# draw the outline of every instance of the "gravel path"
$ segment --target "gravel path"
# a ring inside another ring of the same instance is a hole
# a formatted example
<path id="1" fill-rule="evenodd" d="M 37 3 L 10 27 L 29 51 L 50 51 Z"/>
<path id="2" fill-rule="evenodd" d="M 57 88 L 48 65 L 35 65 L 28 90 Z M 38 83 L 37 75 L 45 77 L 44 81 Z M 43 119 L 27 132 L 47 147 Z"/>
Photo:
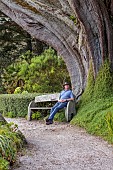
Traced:
<path id="1" fill-rule="evenodd" d="M 7 118 L 8 123 L 9 122 L 13 122 L 17 124 L 18 124 L 19 128 L 23 133 L 28 141 L 28 145 L 24 155 L 19 157 L 19 161 L 14 170 L 113 170 L 113 146 L 109 145 L 106 141 L 104 141 L 98 137 L 92 136 L 88 134 L 82 129 L 75 126 L 71 126 L 70 124 L 64 123 L 56 123 L 47 126 L 43 121 L 34 121 L 28 122 L 27 120 L 23 119 L 13 119 Z"/>

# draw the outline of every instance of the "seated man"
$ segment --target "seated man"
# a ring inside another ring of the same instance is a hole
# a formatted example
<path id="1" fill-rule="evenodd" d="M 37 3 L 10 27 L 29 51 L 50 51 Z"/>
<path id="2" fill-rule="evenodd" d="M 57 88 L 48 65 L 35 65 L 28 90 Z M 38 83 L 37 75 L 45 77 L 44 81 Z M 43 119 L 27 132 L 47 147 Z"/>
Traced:
<path id="1" fill-rule="evenodd" d="M 53 120 L 56 113 L 61 109 L 67 106 L 68 101 L 74 100 L 74 96 L 72 92 L 72 90 L 70 90 L 70 84 L 66 82 L 65 82 L 63 86 L 65 88 L 63 89 L 65 90 L 61 91 L 60 96 L 58 101 L 52 108 L 50 112 L 50 116 L 46 119 L 46 125 L 49 125 L 53 123 Z"/>

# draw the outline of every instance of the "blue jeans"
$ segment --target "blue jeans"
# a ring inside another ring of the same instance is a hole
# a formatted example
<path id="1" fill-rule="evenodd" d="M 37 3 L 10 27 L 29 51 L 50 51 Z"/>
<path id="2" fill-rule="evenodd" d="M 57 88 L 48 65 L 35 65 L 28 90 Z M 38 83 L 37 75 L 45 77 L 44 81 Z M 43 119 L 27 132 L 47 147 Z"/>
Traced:
<path id="1" fill-rule="evenodd" d="M 47 118 L 53 120 L 54 117 L 57 112 L 61 109 L 67 106 L 67 102 L 62 102 L 64 103 L 60 102 L 57 102 L 51 109 L 49 118 Z"/>

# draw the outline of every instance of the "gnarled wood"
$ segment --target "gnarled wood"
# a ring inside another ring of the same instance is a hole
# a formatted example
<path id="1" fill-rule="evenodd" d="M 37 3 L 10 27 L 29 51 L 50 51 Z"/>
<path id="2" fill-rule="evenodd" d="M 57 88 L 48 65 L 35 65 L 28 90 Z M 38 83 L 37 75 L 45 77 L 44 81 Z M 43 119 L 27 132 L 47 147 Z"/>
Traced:
<path id="1" fill-rule="evenodd" d="M 26 0 L 28 1 L 16 0 L 9 0 L 11 1 L 5 0 L 0 0 L 0 10 L 10 17 L 18 24 L 24 29 L 28 32 L 34 37 L 40 40 L 45 42 L 57 50 L 58 54 L 61 55 L 66 63 L 71 79 L 73 90 L 75 94 L 79 93 L 81 89 L 85 87 L 87 71 L 88 69 L 88 51 L 86 47 L 87 46 L 79 45 L 77 44 L 79 36 L 81 29 L 77 29 L 79 28 L 79 24 L 74 25 L 76 24 L 69 18 L 73 15 L 75 18 L 73 11 L 70 6 L 68 2 L 69 1 L 57 1 L 55 0 L 50 3 L 50 1 L 46 1 L 46 2 L 42 0 L 38 1 L 34 1 Z M 80 39 L 84 39 L 83 34 Z"/>
<path id="2" fill-rule="evenodd" d="M 73 90 L 76 95 L 80 93 L 81 89 L 84 89 L 86 83 L 90 60 L 92 60 L 94 71 L 95 78 L 101 66 L 107 57 L 110 61 L 112 70 L 113 70 L 113 25 L 112 21 L 113 15 L 113 1 L 102 0 L 40 0 L 0 0 L 0 10 L 8 16 L 35 38 L 48 44 L 57 50 L 58 54 L 61 55 L 66 63 L 71 79 Z"/>

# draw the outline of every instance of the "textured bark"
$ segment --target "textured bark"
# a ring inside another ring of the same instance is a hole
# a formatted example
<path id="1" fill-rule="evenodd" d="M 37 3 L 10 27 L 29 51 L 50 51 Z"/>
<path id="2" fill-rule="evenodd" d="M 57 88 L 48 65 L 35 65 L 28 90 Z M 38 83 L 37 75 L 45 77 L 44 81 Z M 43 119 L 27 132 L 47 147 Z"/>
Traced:
<path id="1" fill-rule="evenodd" d="M 95 76 L 96 76 L 101 65 L 108 56 L 111 63 L 111 66 L 113 66 L 112 56 L 113 48 L 113 37 L 111 41 L 113 29 L 112 28 L 112 21 L 113 8 L 112 10 L 113 2 L 109 1 L 94 0 L 45 0 L 9 0 L 0 0 L 0 10 L 8 16 L 18 24 L 29 33 L 33 37 L 48 44 L 57 50 L 58 54 L 62 56 L 66 64 L 70 75 L 73 88 L 75 94 L 79 93 L 81 89 L 84 89 L 86 83 L 90 60 L 92 59 Z"/>
<path id="2" fill-rule="evenodd" d="M 71 0 L 71 5 L 74 11 L 82 24 L 83 24 L 87 38 L 88 45 L 90 54 L 91 59 L 92 57 L 94 69 L 95 75 L 97 74 L 101 65 L 105 60 L 107 58 L 108 58 L 111 64 L 112 71 L 113 69 L 113 23 L 111 20 L 113 12 L 112 5 L 113 7 L 113 2 L 111 1 L 93 0 Z"/>

